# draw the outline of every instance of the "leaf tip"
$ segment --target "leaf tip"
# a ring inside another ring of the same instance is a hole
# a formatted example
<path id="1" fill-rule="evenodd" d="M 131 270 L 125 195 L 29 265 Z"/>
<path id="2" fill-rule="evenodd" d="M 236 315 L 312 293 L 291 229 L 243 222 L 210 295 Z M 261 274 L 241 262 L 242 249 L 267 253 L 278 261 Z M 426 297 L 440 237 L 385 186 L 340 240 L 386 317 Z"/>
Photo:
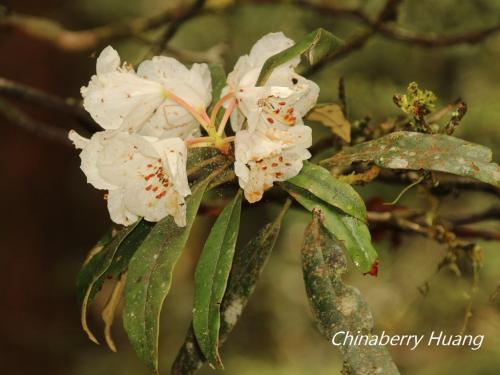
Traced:
<path id="1" fill-rule="evenodd" d="M 377 258 L 372 264 L 367 272 L 364 273 L 364 275 L 368 275 L 376 277 L 378 276 L 379 261 Z"/>

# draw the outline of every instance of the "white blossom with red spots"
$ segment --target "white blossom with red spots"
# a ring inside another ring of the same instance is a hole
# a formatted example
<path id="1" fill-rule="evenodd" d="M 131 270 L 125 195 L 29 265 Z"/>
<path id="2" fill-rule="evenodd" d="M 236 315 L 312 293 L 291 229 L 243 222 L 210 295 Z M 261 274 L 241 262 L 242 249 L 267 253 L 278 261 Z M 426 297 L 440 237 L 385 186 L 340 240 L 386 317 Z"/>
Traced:
<path id="1" fill-rule="evenodd" d="M 312 143 L 311 129 L 303 123 L 302 119 L 315 104 L 319 94 L 319 87 L 314 83 L 297 74 L 294 70 L 301 60 L 299 56 L 274 69 L 272 73 L 263 86 L 255 86 L 263 65 L 268 58 L 292 46 L 295 42 L 285 37 L 283 33 L 271 33 L 260 39 L 252 48 L 249 55 L 241 56 L 233 71 L 229 74 L 224 94 L 233 93 L 234 97 L 228 96 L 226 107 L 231 103 L 237 103 L 236 109 L 231 113 L 231 124 L 236 133 L 235 140 L 235 172 L 239 179 L 240 187 L 244 189 L 246 199 L 251 203 L 261 200 L 264 191 L 272 187 L 275 181 L 284 181 L 297 175 L 303 166 L 303 161 L 311 157 L 307 149 Z"/>
<path id="2" fill-rule="evenodd" d="M 284 181 L 297 175 L 302 168 L 304 160 L 309 159 L 311 155 L 307 149 L 312 144 L 311 128 L 303 125 L 282 129 L 277 126 L 266 131 L 257 130 L 252 132 L 247 130 L 241 130 L 236 133 L 235 144 L 235 173 L 238 177 L 240 186 L 244 191 L 246 199 L 251 203 L 258 201 L 262 198 L 264 191 L 272 187 L 275 181 Z"/>
<path id="3" fill-rule="evenodd" d="M 81 89 L 84 107 L 91 115 L 96 122 L 105 129 L 119 129 L 129 132 L 138 132 L 143 135 L 153 136 L 159 138 L 178 137 L 185 138 L 199 134 L 199 123 L 188 110 L 170 97 L 169 93 L 173 94 L 196 111 L 202 112 L 211 103 L 211 77 L 207 64 L 195 64 L 189 69 L 173 58 L 162 56 L 154 57 L 141 63 L 136 72 L 125 64 L 121 65 L 120 58 L 116 50 L 109 45 L 101 53 L 97 59 L 96 72 L 87 86 Z"/>
<path id="4" fill-rule="evenodd" d="M 82 150 L 80 155 L 81 161 L 81 167 L 87 178 L 88 182 L 98 189 L 107 190 L 108 209 L 112 220 L 116 223 L 126 225 L 133 223 L 141 217 L 149 221 L 156 222 L 169 215 L 173 216 L 177 225 L 186 226 L 186 214 L 185 197 L 191 194 L 187 178 L 186 170 L 187 150 L 184 141 L 179 138 L 161 139 L 122 132 L 117 130 L 107 130 L 95 134 L 89 139 L 82 137 L 72 130 L 69 136 L 77 148 Z"/>
<path id="5" fill-rule="evenodd" d="M 224 94 L 232 92 L 237 103 L 237 109 L 231 113 L 231 124 L 235 131 L 245 128 L 251 131 L 272 124 L 280 124 L 290 126 L 301 123 L 301 119 L 316 103 L 319 93 L 319 88 L 317 84 L 297 74 L 294 70 L 300 62 L 299 56 L 280 66 L 276 67 L 263 86 L 257 87 L 256 83 L 263 65 L 268 58 L 292 46 L 295 43 L 281 32 L 268 34 L 255 43 L 248 55 L 241 56 L 237 62 L 234 69 L 228 76 Z"/>

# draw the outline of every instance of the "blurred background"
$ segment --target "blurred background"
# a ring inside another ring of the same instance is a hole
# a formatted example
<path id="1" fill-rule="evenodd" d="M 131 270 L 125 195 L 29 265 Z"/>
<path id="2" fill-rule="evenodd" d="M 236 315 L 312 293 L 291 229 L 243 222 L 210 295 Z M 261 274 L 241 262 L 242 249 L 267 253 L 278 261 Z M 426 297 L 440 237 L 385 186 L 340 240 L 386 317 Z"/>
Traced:
<path id="1" fill-rule="evenodd" d="M 0 221 L 0 362 L 2 374 L 136 375 L 149 373 L 133 353 L 119 321 L 113 325 L 118 354 L 92 344 L 81 330 L 75 292 L 75 279 L 87 251 L 111 225 L 101 193 L 87 184 L 79 166 L 78 153 L 71 147 L 42 139 L 14 126 L 0 116 L 0 206 L 3 212 Z M 334 62 L 313 76 L 321 88 L 321 101 L 336 101 L 338 77 L 345 78 L 350 120 L 370 116 L 375 124 L 399 112 L 391 101 L 394 93 L 403 92 L 411 80 L 436 93 L 442 106 L 461 96 L 470 109 L 455 135 L 491 147 L 496 161 L 500 161 L 500 32 L 474 45 L 465 44 L 444 48 L 422 48 L 377 36 L 370 39 L 362 48 Z M 255 293 L 241 319 L 222 351 L 227 374 L 325 375 L 339 373 L 343 362 L 337 351 L 315 329 L 303 286 L 299 251 L 308 215 L 292 208 L 287 215 L 280 239 Z M 471 277 L 459 277 L 446 269 L 435 272 L 447 249 L 416 235 L 393 238 L 378 232 L 374 236 L 380 256 L 379 277 L 362 276 L 352 267 L 347 280 L 360 289 L 372 308 L 378 333 L 383 330 L 393 334 L 428 334 L 434 329 L 453 334 L 461 330 L 471 291 Z M 363 25 L 353 19 L 317 12 L 281 2 L 244 2 L 228 9 L 216 9 L 233 1 L 209 1 L 213 11 L 195 17 L 181 25 L 168 46 L 177 57 L 189 57 L 194 52 L 218 51 L 224 45 L 223 61 L 229 72 L 239 55 L 245 54 L 257 39 L 268 32 L 279 31 L 296 40 L 320 26 L 345 39 L 363 30 Z M 464 374 L 500 374 L 500 298 L 489 298 L 500 284 L 500 243 L 482 241 L 483 259 L 478 291 L 472 296 L 472 315 L 467 328 L 469 333 L 486 335 L 481 350 L 421 346 L 413 352 L 404 346 L 389 349 L 403 374 L 419 375 Z M 95 57 L 105 44 L 90 51 L 70 52 L 6 28 L 0 30 L 0 76 L 30 85 L 63 97 L 79 98 L 79 90 L 95 71 Z M 140 16 L 153 15 L 190 2 L 155 0 L 131 1 L 111 0 L 4 0 L 2 11 L 50 18 L 75 31 Z M 440 35 L 473 31 L 500 23 L 500 0 L 405 0 L 399 8 L 398 24 L 409 30 Z M 173 289 L 163 309 L 160 343 L 160 368 L 167 374 L 190 322 L 193 272 L 200 247 L 214 218 L 202 217 L 197 220 L 190 243 L 175 270 Z M 473 213 L 498 203 L 498 198 L 484 193 L 466 192 L 445 197 L 439 212 L 451 215 Z M 113 42 L 125 61 L 139 63 L 163 29 Z M 277 209 L 270 201 L 244 210 L 241 241 L 247 240 L 264 222 L 263 217 L 272 218 Z M 15 102 L 23 111 L 54 126 L 68 129 L 76 125 L 66 116 L 21 102 Z M 366 199 L 376 198 L 390 202 L 403 187 L 374 184 L 360 190 Z M 374 18 L 384 1 L 329 1 L 325 2 L 346 6 L 359 6 Z M 95 333 L 102 330 L 99 314 L 103 302 L 99 298 L 92 308 L 90 320 Z M 416 193 L 407 194 L 399 204 L 425 208 L 428 202 Z M 498 222 L 483 223 L 485 227 L 500 230 Z M 418 289 L 428 282 L 429 289 L 424 296 Z M 204 368 L 200 374 L 220 373 Z"/>

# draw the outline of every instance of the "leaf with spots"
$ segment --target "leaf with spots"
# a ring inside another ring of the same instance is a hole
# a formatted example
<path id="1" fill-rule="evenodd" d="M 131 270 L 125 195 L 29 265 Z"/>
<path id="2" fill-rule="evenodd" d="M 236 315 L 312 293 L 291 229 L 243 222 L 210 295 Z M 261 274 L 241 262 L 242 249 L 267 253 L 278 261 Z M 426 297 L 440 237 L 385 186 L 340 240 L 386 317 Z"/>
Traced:
<path id="1" fill-rule="evenodd" d="M 88 327 L 87 318 L 87 309 L 104 282 L 106 277 L 106 273 L 112 265 L 116 255 L 120 248 L 123 249 L 127 247 L 126 239 L 141 225 L 141 220 L 134 224 L 122 229 L 112 237 L 109 233 L 102 239 L 98 243 L 90 252 L 79 273 L 77 280 L 77 299 L 81 312 L 81 321 L 82 327 L 91 341 L 98 343 L 98 341 Z"/>
<path id="2" fill-rule="evenodd" d="M 288 180 L 288 183 L 306 190 L 316 197 L 350 215 L 357 218 L 362 221 L 366 221 L 366 207 L 362 199 L 352 186 L 334 177 L 324 168 L 306 161 L 302 169 L 298 175 Z"/>
<path id="3" fill-rule="evenodd" d="M 220 309 L 221 322 L 219 334 L 219 348 L 223 344 L 236 324 L 254 289 L 279 235 L 283 218 L 292 201 L 288 200 L 274 221 L 264 226 L 251 241 L 242 248 L 236 250 L 225 294 Z M 195 338 L 192 325 L 186 336 L 185 341 L 178 354 L 172 368 L 172 375 L 187 375 L 195 373 L 204 363 L 205 359 Z"/>
<path id="4" fill-rule="evenodd" d="M 213 367 L 223 367 L 218 351 L 220 320 L 220 307 L 227 283 L 232 263 L 239 230 L 242 196 L 240 189 L 234 199 L 226 206 L 217 219 L 206 241 L 195 272 L 193 318 L 193 324 L 194 332 L 200 347 L 205 356 Z"/>
<path id="5" fill-rule="evenodd" d="M 321 162 L 326 168 L 342 170 L 348 168 L 353 162 L 364 161 L 373 162 L 381 167 L 393 169 L 428 170 L 444 172 L 476 179 L 495 186 L 500 186 L 500 166 L 492 161 L 492 151 L 484 146 L 468 142 L 455 137 L 439 134 L 429 134 L 403 131 L 399 131 L 369 142 L 365 142 L 343 150 L 332 157 Z"/>
<path id="6" fill-rule="evenodd" d="M 342 41 L 329 32 L 321 28 L 320 28 L 305 36 L 301 41 L 277 54 L 274 55 L 267 59 L 263 66 L 257 81 L 257 86 L 261 86 L 264 85 L 274 69 L 281 65 L 286 63 L 297 56 L 302 56 L 307 64 L 313 66 L 329 56 L 344 44 Z"/>
<path id="7" fill-rule="evenodd" d="M 346 142 L 351 142 L 351 126 L 350 122 L 346 119 L 343 112 L 341 108 L 338 104 L 332 103 L 330 104 L 318 105 L 309 112 L 306 118 L 307 120 L 320 122 L 327 127 L 331 129 L 332 133 L 336 135 Z"/>
<path id="8" fill-rule="evenodd" d="M 173 218 L 169 216 L 157 223 L 134 254 L 130 260 L 124 292 L 124 300 L 123 321 L 126 332 L 133 347 L 141 360 L 154 371 L 158 372 L 158 341 L 160 312 L 164 301 L 170 289 L 174 267 L 185 245 L 202 199 L 208 184 L 216 172 L 192 187 L 192 195 L 187 199 L 186 226 L 180 227 L 176 225 Z"/>
<path id="9" fill-rule="evenodd" d="M 363 273 L 368 272 L 377 258 L 377 253 L 372 244 L 370 233 L 366 224 L 355 217 L 346 214 L 340 211 L 336 208 L 321 200 L 305 190 L 285 182 L 282 185 L 294 199 L 309 211 L 320 210 L 324 216 L 324 225 L 331 234 L 340 241 L 355 264 Z"/>
<path id="10" fill-rule="evenodd" d="M 323 225 L 326 219 L 323 210 L 313 210 L 313 218 L 305 232 L 304 242 L 301 252 L 303 275 L 308 299 L 320 332 L 329 342 L 336 333 L 343 331 L 360 332 L 366 335 L 370 335 L 373 328 L 373 319 L 369 307 L 357 289 L 344 283 L 341 278 L 347 271 L 347 262 L 341 244 Z M 340 349 L 344 357 L 344 363 L 343 374 L 371 375 L 376 374 L 394 375 L 399 373 L 388 352 L 384 346 L 355 345 L 341 345 Z"/>

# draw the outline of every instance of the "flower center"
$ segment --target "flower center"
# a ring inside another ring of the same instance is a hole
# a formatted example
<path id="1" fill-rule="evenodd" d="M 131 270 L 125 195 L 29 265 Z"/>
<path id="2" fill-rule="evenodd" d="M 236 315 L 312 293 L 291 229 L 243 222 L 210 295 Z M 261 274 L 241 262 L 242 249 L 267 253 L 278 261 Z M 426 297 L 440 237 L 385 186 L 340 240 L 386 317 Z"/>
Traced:
<path id="1" fill-rule="evenodd" d="M 294 115 L 295 109 L 291 106 L 283 99 L 275 96 L 268 96 L 267 98 L 263 98 L 258 100 L 258 106 L 262 109 L 262 113 L 265 118 L 265 121 L 270 124 L 277 122 L 290 126 L 295 125 L 296 121 L 296 116 Z"/>
<path id="2" fill-rule="evenodd" d="M 151 163 L 146 166 L 146 173 L 142 176 L 146 183 L 144 190 L 153 194 L 156 199 L 160 199 L 164 197 L 167 193 L 170 183 L 166 173 L 161 165 L 161 161 L 162 160 L 158 159 L 158 163 Z"/>

